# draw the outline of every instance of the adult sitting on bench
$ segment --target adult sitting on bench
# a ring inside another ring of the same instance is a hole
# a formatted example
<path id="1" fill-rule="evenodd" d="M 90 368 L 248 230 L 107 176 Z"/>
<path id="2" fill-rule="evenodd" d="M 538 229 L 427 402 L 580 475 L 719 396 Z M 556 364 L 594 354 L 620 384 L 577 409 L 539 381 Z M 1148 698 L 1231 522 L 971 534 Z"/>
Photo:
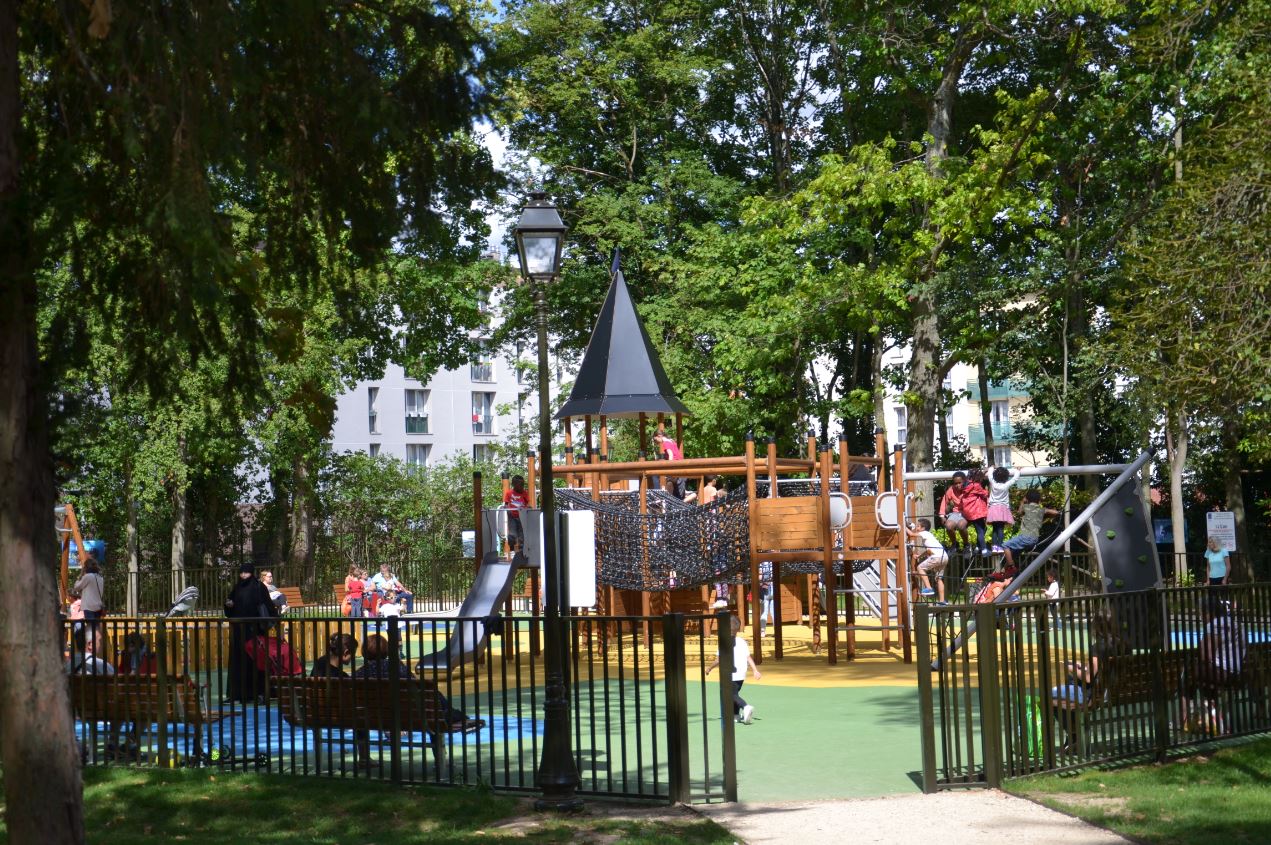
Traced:
<path id="1" fill-rule="evenodd" d="M 1067 683 L 1050 690 L 1056 720 L 1064 733 L 1065 741 L 1060 753 L 1070 753 L 1076 746 L 1078 712 L 1092 706 L 1091 694 L 1101 673 L 1110 671 L 1108 665 L 1116 656 L 1128 653 L 1128 647 L 1120 636 L 1111 609 L 1103 608 L 1096 613 L 1091 620 L 1089 649 L 1086 661 L 1070 661 L 1065 664 L 1068 675 Z"/>
<path id="2" fill-rule="evenodd" d="M 1199 660 L 1184 672 L 1181 694 L 1182 725 L 1190 725 L 1193 715 L 1190 709 L 1190 701 L 1197 693 L 1209 702 L 1215 723 L 1210 726 L 1214 733 L 1223 733 L 1223 720 L 1218 704 L 1223 692 L 1234 689 L 1243 679 L 1248 648 L 1247 638 L 1239 623 L 1230 613 L 1229 603 L 1217 595 L 1208 595 L 1204 604 L 1206 623 L 1200 645 Z"/>

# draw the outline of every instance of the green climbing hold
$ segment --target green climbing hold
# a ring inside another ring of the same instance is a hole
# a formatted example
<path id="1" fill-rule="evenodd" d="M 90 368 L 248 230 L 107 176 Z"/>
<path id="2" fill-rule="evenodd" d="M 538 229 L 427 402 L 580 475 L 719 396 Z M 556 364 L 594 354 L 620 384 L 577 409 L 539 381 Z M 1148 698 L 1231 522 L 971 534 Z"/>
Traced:
<path id="1" fill-rule="evenodd" d="M 1124 587 L 1125 583 L 1123 579 L 1115 579 L 1114 586 L 1118 588 Z"/>
<path id="2" fill-rule="evenodd" d="M 1124 511 L 1126 515 L 1132 516 L 1135 512 L 1133 507 L 1125 507 Z"/>
<path id="3" fill-rule="evenodd" d="M 1105 536 L 1110 540 L 1115 539 L 1116 532 L 1110 529 L 1105 532 Z"/>
<path id="4" fill-rule="evenodd" d="M 1140 564 L 1147 564 L 1149 560 L 1147 554 L 1141 554 L 1137 557 Z"/>

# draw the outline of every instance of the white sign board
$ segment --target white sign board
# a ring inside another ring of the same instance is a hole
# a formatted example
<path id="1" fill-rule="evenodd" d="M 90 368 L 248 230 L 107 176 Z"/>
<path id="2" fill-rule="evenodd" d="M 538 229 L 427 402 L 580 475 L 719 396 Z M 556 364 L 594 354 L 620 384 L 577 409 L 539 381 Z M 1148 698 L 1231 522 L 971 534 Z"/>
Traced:
<path id="1" fill-rule="evenodd" d="M 596 579 L 595 529 L 595 514 L 591 511 L 560 511 L 559 515 L 557 545 L 567 553 L 569 602 L 571 607 L 593 608 L 597 602 Z M 522 509 L 522 518 L 526 532 L 526 555 L 531 564 L 542 569 L 542 530 L 541 509 Z M 545 601 L 546 577 L 540 577 L 540 598 Z"/>
<path id="2" fill-rule="evenodd" d="M 1217 539 L 1220 547 L 1230 552 L 1237 551 L 1235 516 L 1233 512 L 1217 511 L 1211 511 L 1206 514 L 1207 526 L 1207 538 Z"/>

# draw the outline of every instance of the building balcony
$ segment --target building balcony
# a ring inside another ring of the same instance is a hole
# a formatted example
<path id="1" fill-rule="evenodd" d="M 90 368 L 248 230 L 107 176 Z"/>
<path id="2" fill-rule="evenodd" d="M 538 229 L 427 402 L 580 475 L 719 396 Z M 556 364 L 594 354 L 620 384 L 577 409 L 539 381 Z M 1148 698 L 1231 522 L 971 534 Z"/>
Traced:
<path id="1" fill-rule="evenodd" d="M 1013 442 L 1014 432 L 1012 424 L 1008 421 L 992 423 L 992 435 L 995 445 L 1009 445 Z M 985 443 L 985 433 L 982 425 L 970 425 L 968 429 L 968 445 L 972 447 L 983 447 Z"/>
<path id="2" fill-rule="evenodd" d="M 1013 387 L 1009 379 L 1004 381 L 989 381 L 988 400 L 1002 400 L 1016 398 L 1026 398 L 1030 395 L 1025 391 Z M 968 401 L 979 403 L 981 397 L 978 380 L 968 380 L 965 387 L 968 392 Z"/>
<path id="3" fill-rule="evenodd" d="M 407 415 L 405 419 L 405 432 L 408 434 L 429 434 L 429 418 L 426 416 Z"/>

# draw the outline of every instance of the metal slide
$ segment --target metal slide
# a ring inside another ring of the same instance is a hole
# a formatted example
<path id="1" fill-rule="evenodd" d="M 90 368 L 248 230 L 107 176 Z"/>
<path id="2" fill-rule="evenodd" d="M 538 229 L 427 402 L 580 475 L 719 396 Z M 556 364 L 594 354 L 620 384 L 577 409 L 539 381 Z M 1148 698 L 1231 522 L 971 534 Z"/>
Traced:
<path id="1" fill-rule="evenodd" d="M 864 602 L 870 614 L 881 619 L 882 615 L 879 597 L 883 595 L 879 573 L 879 561 L 871 561 L 869 567 L 853 574 L 853 582 L 856 593 Z M 889 589 L 886 595 L 891 619 L 899 619 L 899 609 L 895 589 Z M 895 563 L 888 561 L 889 583 L 896 587 Z"/>
<path id="2" fill-rule="evenodd" d="M 434 618 L 458 618 L 463 620 L 450 629 L 446 647 L 423 657 L 418 664 L 421 670 L 448 670 L 460 665 L 482 647 L 490 632 L 490 618 L 498 615 L 510 596 L 518 569 L 517 558 L 507 561 L 499 559 L 497 552 L 491 551 L 485 554 L 472 588 L 455 614 L 417 614 L 401 616 L 403 622 Z"/>

